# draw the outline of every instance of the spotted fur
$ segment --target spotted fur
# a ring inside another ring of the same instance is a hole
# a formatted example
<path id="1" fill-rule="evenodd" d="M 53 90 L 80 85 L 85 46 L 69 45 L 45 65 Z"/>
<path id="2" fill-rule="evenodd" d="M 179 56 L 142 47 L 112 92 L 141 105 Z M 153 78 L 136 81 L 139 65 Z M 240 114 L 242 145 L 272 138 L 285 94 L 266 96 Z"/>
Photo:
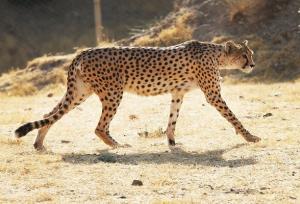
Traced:
<path id="1" fill-rule="evenodd" d="M 109 131 L 110 123 L 114 116 L 121 101 L 124 91 L 146 96 L 153 96 L 168 93 L 172 95 L 169 120 L 166 132 L 167 134 L 169 145 L 175 145 L 174 132 L 177 119 L 179 115 L 179 111 L 185 94 L 192 89 L 199 88 L 204 92 L 207 102 L 216 108 L 222 116 L 228 120 L 233 126 L 238 134 L 241 134 L 248 142 L 256 142 L 260 140 L 259 138 L 250 134 L 230 110 L 221 96 L 220 80 L 219 69 L 234 68 L 238 68 L 244 71 L 250 71 L 254 68 L 254 63 L 252 58 L 253 52 L 247 45 L 247 40 L 241 44 L 236 44 L 230 41 L 224 44 L 219 44 L 207 43 L 196 41 L 189 41 L 184 43 L 168 47 L 125 47 L 95 48 L 84 51 L 77 56 L 71 64 L 68 73 L 67 91 L 64 97 L 51 112 L 45 115 L 43 120 L 28 123 L 18 128 L 15 132 L 16 137 L 21 137 L 26 135 L 30 131 L 34 129 L 40 129 L 34 145 L 35 149 L 42 149 L 45 136 L 49 128 L 64 115 L 82 102 L 93 93 L 97 94 L 102 104 L 102 112 L 100 120 L 96 128 L 95 133 L 99 137 L 107 144 L 116 148 L 119 144 L 110 136 Z"/>

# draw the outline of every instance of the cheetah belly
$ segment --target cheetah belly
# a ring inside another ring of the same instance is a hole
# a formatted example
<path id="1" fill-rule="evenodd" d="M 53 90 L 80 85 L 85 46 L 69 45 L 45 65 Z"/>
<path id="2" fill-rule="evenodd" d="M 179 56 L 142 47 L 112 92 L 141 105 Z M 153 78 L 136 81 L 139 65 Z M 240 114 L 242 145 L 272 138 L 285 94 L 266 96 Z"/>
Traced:
<path id="1" fill-rule="evenodd" d="M 125 87 L 125 91 L 131 93 L 143 96 L 154 96 L 168 93 L 177 92 L 187 92 L 195 88 L 196 88 L 196 86 L 194 82 L 189 80 L 185 80 L 167 79 L 163 79 L 161 80 L 154 81 L 152 82 L 148 80 L 143 82 L 142 82 L 138 80 L 130 80 Z"/>

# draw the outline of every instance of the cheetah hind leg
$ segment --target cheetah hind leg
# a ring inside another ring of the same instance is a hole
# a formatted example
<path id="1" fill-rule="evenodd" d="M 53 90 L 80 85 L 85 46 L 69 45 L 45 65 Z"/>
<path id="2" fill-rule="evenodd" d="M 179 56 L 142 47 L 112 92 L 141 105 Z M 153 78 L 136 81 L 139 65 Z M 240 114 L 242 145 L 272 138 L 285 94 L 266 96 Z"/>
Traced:
<path id="1" fill-rule="evenodd" d="M 45 151 L 46 149 L 43 144 L 44 139 L 47 133 L 51 126 L 52 125 L 48 125 L 43 127 L 38 130 L 38 134 L 35 141 L 34 146 L 34 148 L 38 151 Z M 54 114 L 61 108 L 63 103 L 65 99 L 65 95 L 58 104 L 54 107 L 52 111 L 48 113 L 43 116 L 44 119 L 48 117 L 49 117 Z"/>
<path id="2" fill-rule="evenodd" d="M 55 114 L 59 111 L 64 110 L 65 114 L 73 109 L 88 98 L 92 93 L 92 92 L 84 83 L 81 79 L 77 79 L 76 83 L 75 84 L 75 88 L 72 90 L 76 93 L 74 99 L 73 97 L 73 101 L 70 102 L 68 108 L 64 107 L 64 104 L 66 104 L 67 92 L 65 95 L 58 104 L 54 107 L 52 111 L 47 114 L 46 113 L 43 117 L 44 119 L 50 117 Z M 33 147 L 38 151 L 45 151 L 46 149 L 43 144 L 45 137 L 49 130 L 52 125 L 53 124 L 49 124 L 49 125 L 43 127 L 38 130 L 38 134 L 36 138 Z"/>
<path id="3" fill-rule="evenodd" d="M 102 111 L 101 115 L 100 120 L 96 128 L 95 133 L 103 142 L 113 148 L 128 147 L 132 147 L 128 144 L 123 144 L 125 145 L 120 144 L 110 136 L 109 129 L 110 123 L 116 113 L 118 107 L 122 98 L 122 93 L 120 93 L 113 96 L 111 95 L 108 100 L 102 100 L 106 97 L 99 95 L 99 97 L 102 103 Z"/>

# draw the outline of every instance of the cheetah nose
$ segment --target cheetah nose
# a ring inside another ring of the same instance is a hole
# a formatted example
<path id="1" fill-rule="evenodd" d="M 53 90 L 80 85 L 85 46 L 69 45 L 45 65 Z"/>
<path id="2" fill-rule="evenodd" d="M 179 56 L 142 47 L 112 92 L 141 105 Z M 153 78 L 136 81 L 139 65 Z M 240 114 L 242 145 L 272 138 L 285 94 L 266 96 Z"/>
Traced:
<path id="1" fill-rule="evenodd" d="M 255 64 L 250 64 L 250 67 L 253 68 L 255 67 Z"/>

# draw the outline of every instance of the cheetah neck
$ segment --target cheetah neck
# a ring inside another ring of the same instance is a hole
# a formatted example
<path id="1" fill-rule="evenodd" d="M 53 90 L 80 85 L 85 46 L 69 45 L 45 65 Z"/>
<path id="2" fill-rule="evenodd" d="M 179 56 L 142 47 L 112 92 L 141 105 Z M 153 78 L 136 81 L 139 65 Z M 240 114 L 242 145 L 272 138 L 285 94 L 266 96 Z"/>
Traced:
<path id="1" fill-rule="evenodd" d="M 236 66 L 235 67 L 231 61 L 232 61 L 232 60 L 228 58 L 228 57 L 225 50 L 225 45 L 221 45 L 221 50 L 219 51 L 217 59 L 218 59 L 218 68 L 221 69 L 237 69 Z"/>

